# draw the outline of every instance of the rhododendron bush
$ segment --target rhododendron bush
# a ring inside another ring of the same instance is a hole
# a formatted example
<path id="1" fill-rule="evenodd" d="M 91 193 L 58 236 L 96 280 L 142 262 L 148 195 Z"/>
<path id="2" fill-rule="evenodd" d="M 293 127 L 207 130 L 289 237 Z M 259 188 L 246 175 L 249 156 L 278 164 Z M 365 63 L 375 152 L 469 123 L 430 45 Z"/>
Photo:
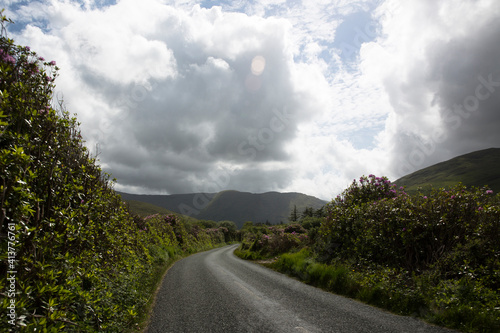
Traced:
<path id="1" fill-rule="evenodd" d="M 500 214 L 499 197 L 487 188 L 468 189 L 461 184 L 449 189 L 437 189 L 427 196 L 421 194 L 410 196 L 405 193 L 403 189 L 397 189 L 385 178 L 363 177 L 352 185 L 326 207 L 326 217 L 320 229 L 323 242 L 321 253 L 325 261 L 341 258 L 357 262 L 363 262 L 390 266 L 416 272 L 430 267 L 469 243 L 474 243 L 474 250 L 466 253 L 469 266 L 479 270 L 486 265 L 492 269 L 496 267 L 500 269 L 499 250 L 497 239 L 500 234 Z M 485 256 L 488 252 L 491 256 Z"/>

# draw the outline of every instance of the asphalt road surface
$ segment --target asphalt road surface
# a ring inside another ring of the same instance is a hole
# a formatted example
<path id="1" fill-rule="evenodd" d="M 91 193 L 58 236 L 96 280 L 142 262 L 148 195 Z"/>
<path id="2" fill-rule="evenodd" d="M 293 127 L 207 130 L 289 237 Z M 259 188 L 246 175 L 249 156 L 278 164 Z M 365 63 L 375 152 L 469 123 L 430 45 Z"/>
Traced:
<path id="1" fill-rule="evenodd" d="M 320 290 L 256 264 L 238 258 L 233 254 L 236 244 L 190 256 L 176 263 L 167 273 L 158 294 L 147 333 L 186 332 L 198 332 L 202 333 L 217 332 L 284 332 L 288 333 L 327 332 L 352 333 L 356 332 L 377 333 L 392 332 L 396 333 L 411 332 L 448 333 L 452 331 L 430 325 L 413 318 L 394 315 L 370 306 Z"/>

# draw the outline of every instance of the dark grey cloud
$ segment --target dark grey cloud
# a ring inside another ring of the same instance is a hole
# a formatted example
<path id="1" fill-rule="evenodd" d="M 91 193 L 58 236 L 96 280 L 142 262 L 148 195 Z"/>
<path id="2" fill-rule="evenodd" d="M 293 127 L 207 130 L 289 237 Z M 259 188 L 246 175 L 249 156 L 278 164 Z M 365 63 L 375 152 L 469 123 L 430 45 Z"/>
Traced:
<path id="1" fill-rule="evenodd" d="M 483 148 L 500 146 L 500 86 L 500 22 L 496 18 L 483 24 L 474 35 L 455 39 L 436 49 L 433 55 L 434 65 L 431 71 L 442 75 L 436 96 L 436 103 L 440 106 L 441 116 L 444 122 L 447 140 L 441 144 L 441 148 L 459 154 Z"/>
<path id="2" fill-rule="evenodd" d="M 446 40 L 439 39 L 427 45 L 424 60 L 416 63 L 408 76 L 387 83 L 395 111 L 404 126 L 397 131 L 393 139 L 394 147 L 394 162 L 393 167 L 399 176 L 450 158 L 476 150 L 493 147 L 500 147 L 500 68 L 500 24 L 497 17 L 483 20 L 468 29 L 465 34 L 458 34 Z M 432 96 L 430 102 L 425 96 Z"/>

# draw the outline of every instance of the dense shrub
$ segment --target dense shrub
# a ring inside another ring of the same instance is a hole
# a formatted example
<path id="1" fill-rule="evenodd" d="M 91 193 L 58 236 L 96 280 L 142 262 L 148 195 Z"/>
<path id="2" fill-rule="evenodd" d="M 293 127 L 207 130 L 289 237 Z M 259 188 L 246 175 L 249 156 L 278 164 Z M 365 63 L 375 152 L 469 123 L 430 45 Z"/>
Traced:
<path id="1" fill-rule="evenodd" d="M 495 239 L 500 232 L 499 225 L 500 213 L 499 198 L 486 188 L 468 189 L 461 184 L 448 190 L 434 190 L 428 197 L 420 195 L 408 196 L 404 192 L 395 190 L 386 191 L 374 191 L 373 187 L 380 187 L 383 183 L 371 182 L 367 187 L 354 184 L 344 192 L 344 197 L 335 200 L 327 206 L 327 216 L 320 230 L 323 240 L 321 252 L 325 261 L 340 258 L 357 262 L 367 262 L 399 268 L 403 268 L 411 272 L 417 272 L 433 266 L 447 258 L 448 266 L 451 258 L 459 253 L 466 256 L 459 259 L 468 261 L 470 266 L 476 269 L 487 266 L 493 268 L 495 255 L 500 249 Z M 365 199 L 375 192 L 379 192 L 372 201 Z"/>
<path id="2" fill-rule="evenodd" d="M 273 226 L 268 226 L 250 227 L 243 231 L 242 245 L 240 247 L 239 255 L 246 258 L 258 259 L 267 258 L 303 247 L 304 246 L 309 243 L 309 238 L 305 229 L 299 224 L 289 224 L 291 225 Z M 247 251 L 252 254 L 248 257 L 241 251 Z"/>

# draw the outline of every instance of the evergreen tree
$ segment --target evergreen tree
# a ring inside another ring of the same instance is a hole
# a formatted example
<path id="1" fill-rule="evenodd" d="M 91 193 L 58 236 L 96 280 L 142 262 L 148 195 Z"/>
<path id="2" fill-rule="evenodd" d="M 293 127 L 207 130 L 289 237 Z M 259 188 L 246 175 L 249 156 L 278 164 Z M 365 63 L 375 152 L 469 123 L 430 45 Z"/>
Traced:
<path id="1" fill-rule="evenodd" d="M 289 221 L 293 223 L 298 221 L 298 214 L 297 207 L 295 204 L 294 207 L 290 215 L 289 220 Z"/>

